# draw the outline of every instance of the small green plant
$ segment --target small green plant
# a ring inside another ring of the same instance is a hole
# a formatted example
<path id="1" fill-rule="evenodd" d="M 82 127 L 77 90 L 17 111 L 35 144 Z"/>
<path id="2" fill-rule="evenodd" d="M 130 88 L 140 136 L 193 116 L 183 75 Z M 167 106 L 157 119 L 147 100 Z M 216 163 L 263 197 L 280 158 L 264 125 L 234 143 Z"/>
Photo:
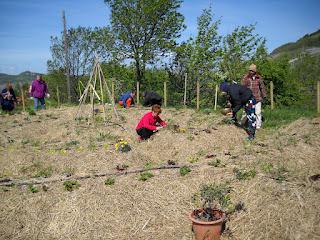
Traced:
<path id="1" fill-rule="evenodd" d="M 81 185 L 77 182 L 79 181 L 73 180 L 69 180 L 67 181 L 66 181 L 63 183 L 65 190 L 70 191 L 72 191 L 79 188 Z"/>
<path id="2" fill-rule="evenodd" d="M 89 142 L 88 149 L 92 151 L 96 150 L 96 142 L 95 144 L 94 139 L 90 138 Z"/>
<path id="3" fill-rule="evenodd" d="M 109 178 L 105 180 L 105 185 L 114 185 L 115 181 L 115 178 Z"/>
<path id="4" fill-rule="evenodd" d="M 191 173 L 191 169 L 187 166 L 182 166 L 180 169 L 180 175 L 183 176 L 187 175 L 190 171 Z"/>
<path id="5" fill-rule="evenodd" d="M 147 162 L 144 166 L 145 171 L 146 170 L 150 170 L 153 166 L 154 165 L 150 162 Z"/>
<path id="6" fill-rule="evenodd" d="M 190 163 L 195 163 L 199 161 L 199 157 L 196 155 L 194 156 L 190 156 L 188 160 Z"/>
<path id="7" fill-rule="evenodd" d="M 30 142 L 29 139 L 22 139 L 21 142 L 21 144 L 25 145 L 29 143 Z"/>
<path id="8" fill-rule="evenodd" d="M 282 183 L 283 181 L 287 181 L 287 176 L 289 171 L 283 166 L 280 166 L 271 173 L 273 180 L 274 178 L 277 182 Z"/>
<path id="9" fill-rule="evenodd" d="M 53 172 L 53 167 L 51 166 L 46 166 L 48 167 L 42 166 L 41 166 L 35 174 L 34 177 L 44 177 L 46 178 L 52 176 Z"/>
<path id="10" fill-rule="evenodd" d="M 261 172 L 262 171 L 265 173 L 271 173 L 273 169 L 273 165 L 270 163 L 266 162 L 262 162 L 260 165 Z"/>
<path id="11" fill-rule="evenodd" d="M 139 180 L 142 181 L 146 181 L 154 176 L 151 172 L 142 172 L 144 173 L 140 173 L 140 175 Z"/>
<path id="12" fill-rule="evenodd" d="M 31 193 L 36 193 L 40 190 L 36 189 L 38 188 L 36 187 L 31 184 L 27 186 L 29 187 L 28 188 Z"/>
<path id="13" fill-rule="evenodd" d="M 77 140 L 73 140 L 71 141 L 66 143 L 66 146 L 69 147 L 74 146 L 79 144 L 81 143 Z"/>
<path id="14" fill-rule="evenodd" d="M 43 165 L 45 164 L 39 161 L 37 161 L 33 163 L 29 166 L 26 166 L 22 167 L 20 171 L 25 174 L 28 174 L 29 176 L 36 177 L 48 177 L 52 176 L 53 172 L 53 168 L 51 165 L 47 166 Z"/>
<path id="15" fill-rule="evenodd" d="M 99 133 L 96 139 L 98 142 L 102 142 L 108 140 L 109 140 L 113 141 L 117 139 L 117 137 L 108 132 L 107 133 L 99 132 Z"/>
<path id="16" fill-rule="evenodd" d="M 188 134 L 187 138 L 189 141 L 193 141 L 195 138 L 192 134 Z"/>
<path id="17" fill-rule="evenodd" d="M 256 170 L 254 169 L 249 170 L 243 169 L 239 169 L 235 168 L 233 171 L 235 175 L 238 180 L 249 180 L 255 177 L 256 175 Z"/>
<path id="18" fill-rule="evenodd" d="M 125 139 L 120 139 L 115 145 L 115 150 L 118 152 L 122 152 L 120 153 L 127 152 L 131 151 L 131 148 L 127 141 L 123 140 Z"/>
<path id="19" fill-rule="evenodd" d="M 36 115 L 36 111 L 35 113 L 34 109 L 30 108 L 28 108 L 27 111 L 30 116 L 35 115 Z"/>
<path id="20" fill-rule="evenodd" d="M 33 140 L 31 143 L 32 146 L 35 147 L 39 147 L 41 143 L 40 140 Z"/>
<path id="21" fill-rule="evenodd" d="M 209 166 L 218 167 L 225 167 L 225 164 L 222 164 L 221 160 L 219 159 L 215 159 L 217 160 L 213 160 L 209 162 L 208 163 Z"/>
<path id="22" fill-rule="evenodd" d="M 66 166 L 68 167 L 65 167 L 62 173 L 62 175 L 69 176 L 67 177 L 74 175 L 74 174 L 76 170 L 76 169 L 70 166 Z"/>

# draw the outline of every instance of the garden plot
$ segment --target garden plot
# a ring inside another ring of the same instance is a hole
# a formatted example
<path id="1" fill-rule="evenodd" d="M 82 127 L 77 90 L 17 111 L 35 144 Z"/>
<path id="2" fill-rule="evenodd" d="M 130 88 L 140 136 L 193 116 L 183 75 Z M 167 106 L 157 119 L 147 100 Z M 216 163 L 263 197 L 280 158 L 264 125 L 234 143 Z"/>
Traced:
<path id="1" fill-rule="evenodd" d="M 231 187 L 231 200 L 234 205 L 241 203 L 243 208 L 228 215 L 227 228 L 221 238 L 226 239 L 317 239 L 320 235 L 320 208 L 318 202 L 320 191 L 319 181 L 311 181 L 308 177 L 320 173 L 319 148 L 320 119 L 302 119 L 277 130 L 262 130 L 258 132 L 256 141 L 251 143 L 244 141 L 246 135 L 241 129 L 222 123 L 222 117 L 210 112 L 197 112 L 187 109 L 165 109 L 161 117 L 168 122 L 169 127 L 158 133 L 150 140 L 138 143 L 135 127 L 141 116 L 148 110 L 140 108 L 119 111 L 122 120 L 121 124 L 126 130 L 116 125 L 105 126 L 97 114 L 95 126 L 89 124 L 84 120 L 79 123 L 73 119 L 77 108 L 69 107 L 39 112 L 35 115 L 21 114 L 10 116 L 0 116 L 2 136 L 0 140 L 1 156 L 0 178 L 4 181 L 46 181 L 46 184 L 33 184 L 6 186 L 1 187 L 0 220 L 0 236 L 4 239 L 192 239 L 191 224 L 187 215 L 200 203 L 193 199 L 202 184 L 215 183 L 224 183 Z M 131 146 L 131 151 L 123 153 L 116 151 L 115 146 L 119 139 L 124 139 Z M 164 166 L 176 166 L 176 168 L 158 169 Z"/>

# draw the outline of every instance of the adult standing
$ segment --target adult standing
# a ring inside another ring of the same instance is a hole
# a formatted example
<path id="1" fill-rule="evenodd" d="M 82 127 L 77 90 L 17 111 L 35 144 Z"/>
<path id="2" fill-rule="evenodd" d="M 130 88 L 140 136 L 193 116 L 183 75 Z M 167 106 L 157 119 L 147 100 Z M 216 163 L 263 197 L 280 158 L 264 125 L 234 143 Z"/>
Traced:
<path id="1" fill-rule="evenodd" d="M 256 101 L 255 107 L 256 115 L 256 129 L 260 129 L 262 124 L 262 113 L 261 115 L 262 107 L 262 103 L 266 97 L 266 89 L 263 78 L 257 72 L 257 68 L 255 64 L 251 64 L 249 68 L 249 72 L 243 77 L 242 81 L 242 85 L 246 86 L 247 87 L 251 90 Z"/>
<path id="2" fill-rule="evenodd" d="M 36 110 L 38 109 L 39 101 L 41 104 L 41 109 L 45 109 L 45 97 L 49 97 L 47 84 L 46 83 L 43 79 L 41 75 L 37 75 L 36 78 L 37 79 L 33 81 L 30 87 L 29 92 L 30 96 L 33 97 L 34 101 L 34 109 Z"/>

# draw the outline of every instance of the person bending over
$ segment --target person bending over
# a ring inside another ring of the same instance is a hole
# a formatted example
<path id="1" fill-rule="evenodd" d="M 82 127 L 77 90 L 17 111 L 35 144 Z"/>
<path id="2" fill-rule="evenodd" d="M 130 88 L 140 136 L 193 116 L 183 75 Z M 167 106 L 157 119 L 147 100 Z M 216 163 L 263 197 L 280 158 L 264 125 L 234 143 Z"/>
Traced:
<path id="1" fill-rule="evenodd" d="M 230 84 L 226 83 L 228 82 L 223 82 L 220 86 L 220 90 L 223 92 L 227 93 L 229 100 L 231 104 L 232 114 L 232 118 L 235 123 L 237 123 L 236 113 L 243 107 L 246 113 L 247 121 L 247 126 L 246 131 L 248 135 L 247 140 L 253 140 L 255 136 L 256 126 L 256 120 L 255 107 L 256 101 L 250 89 L 242 85 L 234 84 L 236 83 Z"/>
<path id="2" fill-rule="evenodd" d="M 136 131 L 139 136 L 138 139 L 139 141 L 148 139 L 149 138 L 156 132 L 162 128 L 167 126 L 166 122 L 161 119 L 159 115 L 161 112 L 161 106 L 156 104 L 152 106 L 151 112 L 146 113 L 139 122 L 137 126 L 136 127 Z"/>
<path id="3" fill-rule="evenodd" d="M 129 92 L 126 92 L 120 96 L 119 101 L 119 105 L 122 106 L 124 107 L 122 108 L 126 108 L 134 105 L 134 101 L 133 96 L 134 98 L 135 94 L 134 92 L 127 91 Z"/>

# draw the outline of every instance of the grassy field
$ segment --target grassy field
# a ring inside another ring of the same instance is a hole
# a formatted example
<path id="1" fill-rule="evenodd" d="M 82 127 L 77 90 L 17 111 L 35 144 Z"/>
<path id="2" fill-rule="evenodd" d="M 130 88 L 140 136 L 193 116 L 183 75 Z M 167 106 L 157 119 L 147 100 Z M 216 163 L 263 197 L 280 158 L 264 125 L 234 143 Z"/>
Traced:
<path id="1" fill-rule="evenodd" d="M 24 113 L 10 115 L 0 115 L 0 129 L 2 133 L 0 140 L 0 179 L 4 181 L 14 180 L 18 185 L 2 186 L 0 190 L 0 239 L 163 239 L 192 240 L 193 235 L 188 214 L 200 203 L 193 200 L 193 196 L 198 192 L 202 184 L 215 183 L 224 183 L 232 188 L 231 200 L 234 204 L 243 203 L 245 209 L 231 213 L 226 224 L 227 228 L 221 239 L 320 239 L 320 208 L 318 203 L 320 195 L 320 181 L 312 181 L 308 178 L 320 172 L 319 149 L 320 118 L 313 115 L 305 115 L 300 112 L 265 113 L 265 128 L 257 132 L 256 140 L 252 142 L 245 141 L 246 134 L 243 130 L 232 125 L 225 124 L 221 115 L 210 111 L 196 112 L 190 109 L 164 109 L 162 116 L 169 124 L 168 128 L 159 132 L 148 141 L 138 142 L 135 127 L 140 117 L 149 110 L 144 108 L 119 109 L 122 127 L 115 124 L 116 118 L 108 111 L 109 124 L 103 124 L 102 114 L 96 114 L 94 124 L 86 119 L 86 114 L 80 122 L 74 120 L 77 107 L 64 107 L 37 112 L 35 116 Z M 126 153 L 117 152 L 115 146 L 119 139 L 126 139 L 132 150 Z M 187 166 L 191 169 L 182 174 L 180 168 L 164 169 L 156 169 L 168 166 L 168 160 L 179 166 Z M 127 174 L 119 171 L 119 167 L 126 168 Z M 45 183 L 35 184 L 37 180 Z"/>

